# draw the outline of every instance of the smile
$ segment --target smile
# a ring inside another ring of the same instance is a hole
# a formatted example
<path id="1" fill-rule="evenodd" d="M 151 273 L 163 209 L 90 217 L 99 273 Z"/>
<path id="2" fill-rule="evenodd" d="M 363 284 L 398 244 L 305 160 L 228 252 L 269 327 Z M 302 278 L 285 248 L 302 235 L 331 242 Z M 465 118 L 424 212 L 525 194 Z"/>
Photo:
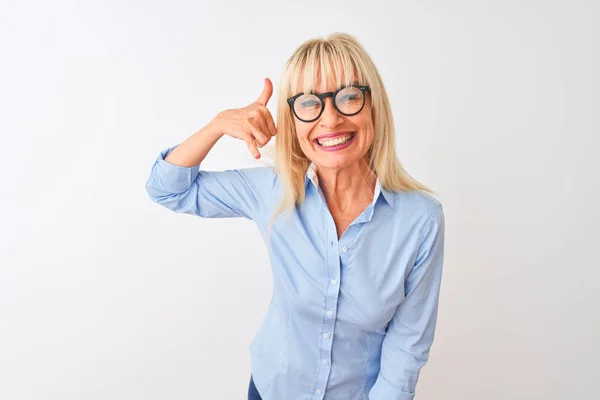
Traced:
<path id="1" fill-rule="evenodd" d="M 354 132 L 345 135 L 330 139 L 329 138 L 317 139 L 314 142 L 320 147 L 324 149 L 331 150 L 337 150 L 348 146 L 353 140 L 355 136 Z"/>

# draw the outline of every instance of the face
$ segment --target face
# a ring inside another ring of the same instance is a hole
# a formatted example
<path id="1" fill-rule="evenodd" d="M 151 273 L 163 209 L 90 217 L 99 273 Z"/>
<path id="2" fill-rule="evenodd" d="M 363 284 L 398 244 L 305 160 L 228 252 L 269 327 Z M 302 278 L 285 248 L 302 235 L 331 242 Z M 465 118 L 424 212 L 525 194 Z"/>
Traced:
<path id="1" fill-rule="evenodd" d="M 326 97 L 324 101 L 325 105 L 321 116 L 313 122 L 303 122 L 294 116 L 294 120 L 297 137 L 303 152 L 318 168 L 341 169 L 362 162 L 374 139 L 374 127 L 371 115 L 371 98 L 370 91 L 365 91 L 365 104 L 363 108 L 358 114 L 351 116 L 346 116 L 337 111 L 334 106 L 332 97 Z M 325 92 L 333 92 L 337 90 L 335 82 L 328 82 L 327 85 L 320 84 L 313 90 L 318 94 Z M 349 136 L 349 141 L 335 145 Z M 295 93 L 302 92 L 301 87 Z M 338 139 L 335 143 L 330 141 Z"/>

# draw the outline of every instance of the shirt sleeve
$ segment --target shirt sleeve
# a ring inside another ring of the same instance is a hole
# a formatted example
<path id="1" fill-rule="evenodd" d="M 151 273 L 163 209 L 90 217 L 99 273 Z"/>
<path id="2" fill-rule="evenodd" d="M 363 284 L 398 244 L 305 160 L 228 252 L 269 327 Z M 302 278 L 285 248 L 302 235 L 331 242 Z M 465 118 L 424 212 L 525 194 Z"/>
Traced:
<path id="1" fill-rule="evenodd" d="M 369 400 L 413 400 L 420 369 L 426 364 L 434 337 L 442 272 L 445 229 L 445 220 L 441 204 L 434 209 L 424 227 L 420 246 L 415 263 L 406 280 L 405 289 L 405 299 L 401 302 L 389 324 L 383 341 L 379 374 L 369 393 Z"/>
<path id="2" fill-rule="evenodd" d="M 185 167 L 172 164 L 164 160 L 177 145 L 161 151 L 153 165 L 145 186 L 147 192 L 151 200 L 173 211 L 209 218 L 243 217 L 248 219 L 257 220 L 271 199 L 275 172 L 269 167 L 258 167 L 220 171 L 206 171 L 200 170 L 200 164 L 190 167 Z"/>

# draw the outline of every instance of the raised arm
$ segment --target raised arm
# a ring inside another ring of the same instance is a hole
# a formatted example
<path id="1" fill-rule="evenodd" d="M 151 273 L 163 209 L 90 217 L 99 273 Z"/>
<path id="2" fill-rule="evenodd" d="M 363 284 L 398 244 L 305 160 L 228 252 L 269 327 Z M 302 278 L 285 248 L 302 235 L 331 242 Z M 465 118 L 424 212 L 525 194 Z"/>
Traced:
<path id="1" fill-rule="evenodd" d="M 199 166 L 219 139 L 226 134 L 245 141 L 255 158 L 260 158 L 258 147 L 264 147 L 276 132 L 275 124 L 266 105 L 272 93 L 272 85 L 269 79 L 265 79 L 265 86 L 258 100 L 241 109 L 226 110 L 220 113 L 207 125 L 180 144 L 163 150 L 156 159 L 145 187 L 152 200 L 176 212 L 193 214 L 203 217 L 243 217 L 255 220 L 261 210 L 261 204 L 267 201 L 274 179 L 274 173 L 269 167 L 261 167 L 221 171 L 202 171 Z"/>

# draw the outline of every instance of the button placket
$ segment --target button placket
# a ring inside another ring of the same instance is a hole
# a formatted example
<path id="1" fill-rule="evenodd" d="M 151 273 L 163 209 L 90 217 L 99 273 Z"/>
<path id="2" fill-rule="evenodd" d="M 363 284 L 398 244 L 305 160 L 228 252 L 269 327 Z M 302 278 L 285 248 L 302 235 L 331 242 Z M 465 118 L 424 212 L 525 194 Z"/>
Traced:
<path id="1" fill-rule="evenodd" d="M 331 368 L 331 356 L 333 335 L 335 326 L 335 310 L 339 295 L 339 288 L 338 281 L 340 273 L 341 264 L 339 254 L 339 243 L 336 237 L 332 237 L 335 233 L 334 225 L 331 225 L 330 236 L 328 241 L 331 249 L 327 257 L 327 269 L 329 273 L 329 283 L 325 296 L 325 305 L 323 317 L 323 330 L 321 335 L 320 352 L 320 358 L 318 361 L 317 371 L 313 395 L 315 399 L 320 399 L 325 395 L 325 391 Z"/>

